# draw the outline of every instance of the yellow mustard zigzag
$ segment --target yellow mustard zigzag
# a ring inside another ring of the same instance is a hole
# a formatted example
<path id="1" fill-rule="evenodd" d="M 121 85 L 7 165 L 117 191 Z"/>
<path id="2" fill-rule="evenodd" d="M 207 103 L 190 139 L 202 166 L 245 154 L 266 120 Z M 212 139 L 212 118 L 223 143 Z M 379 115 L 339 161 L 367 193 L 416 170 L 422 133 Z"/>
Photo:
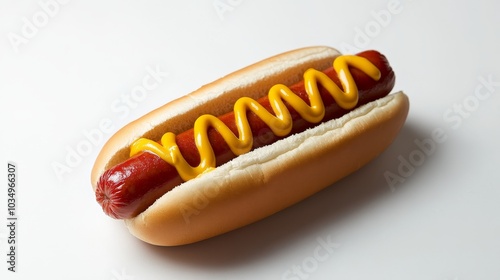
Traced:
<path id="1" fill-rule="evenodd" d="M 379 80 L 381 75 L 380 70 L 365 58 L 352 55 L 344 55 L 336 58 L 333 63 L 334 69 L 338 75 L 344 90 L 340 89 L 325 73 L 314 69 L 308 69 L 304 74 L 304 85 L 310 101 L 310 106 L 283 84 L 274 85 L 269 91 L 268 96 L 274 115 L 269 112 L 255 100 L 248 97 L 243 97 L 237 100 L 234 106 L 234 114 L 239 136 L 237 136 L 217 117 L 208 114 L 200 116 L 195 122 L 194 126 L 195 142 L 201 160 L 198 166 L 191 166 L 183 157 L 175 140 L 176 134 L 168 132 L 161 137 L 161 144 L 149 139 L 141 138 L 135 141 L 131 146 L 130 157 L 145 150 L 154 153 L 176 168 L 179 174 L 184 181 L 192 179 L 203 173 L 207 172 L 216 167 L 216 158 L 207 134 L 208 127 L 212 127 L 220 133 L 234 154 L 239 155 L 249 152 L 253 144 L 253 135 L 247 117 L 247 110 L 252 111 L 268 125 L 276 136 L 287 136 L 291 131 L 293 122 L 289 111 L 285 105 L 284 100 L 292 107 L 307 121 L 311 123 L 318 123 L 324 118 L 325 108 L 318 89 L 318 83 L 322 85 L 332 96 L 339 106 L 345 109 L 352 109 L 358 103 L 358 90 L 348 66 L 359 69 L 375 80 Z"/>

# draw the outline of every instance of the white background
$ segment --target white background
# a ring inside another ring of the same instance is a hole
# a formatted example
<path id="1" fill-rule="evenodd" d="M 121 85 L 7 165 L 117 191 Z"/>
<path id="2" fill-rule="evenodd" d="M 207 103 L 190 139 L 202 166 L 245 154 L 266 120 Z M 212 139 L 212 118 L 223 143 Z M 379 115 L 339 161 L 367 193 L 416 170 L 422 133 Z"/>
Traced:
<path id="1" fill-rule="evenodd" d="M 0 155 L 4 178 L 0 188 L 0 211 L 4 226 L 0 227 L 1 279 L 349 279 L 404 279 L 433 280 L 500 279 L 500 178 L 499 165 L 500 73 L 499 4 L 495 1 L 378 0 L 374 1 L 212 1 L 59 1 L 52 0 L 26 1 L 2 0 L 0 6 L 0 116 L 1 122 Z M 152 109 L 237 69 L 280 52 L 311 45 L 328 45 L 348 52 L 374 48 L 385 54 L 394 67 L 397 77 L 396 90 L 403 90 L 410 96 L 411 108 L 407 122 L 393 145 L 374 161 L 344 180 L 299 204 L 262 221 L 219 237 L 195 244 L 171 248 L 152 247 L 132 237 L 122 223 L 104 215 L 95 201 L 89 178 L 94 159 L 110 133 Z M 7 272 L 7 161 L 13 161 L 18 164 L 17 207 L 17 273 Z M 133 103 L 124 102 L 149 74 L 148 68 L 162 73 L 155 88 Z M 102 121 L 112 126 L 91 143 L 85 135 L 98 129 Z M 429 144 L 435 130 L 441 133 L 440 143 Z M 386 180 L 387 173 L 399 176 L 401 180 L 390 183 Z M 76 158 L 69 155 L 79 147 L 85 154 Z M 414 141 L 427 143 L 427 154 Z M 56 165 L 66 165 L 64 172 L 53 170 Z M 333 243 L 335 248 L 320 247 L 325 242 Z M 403 162 L 410 162 L 412 168 L 403 167 Z"/>

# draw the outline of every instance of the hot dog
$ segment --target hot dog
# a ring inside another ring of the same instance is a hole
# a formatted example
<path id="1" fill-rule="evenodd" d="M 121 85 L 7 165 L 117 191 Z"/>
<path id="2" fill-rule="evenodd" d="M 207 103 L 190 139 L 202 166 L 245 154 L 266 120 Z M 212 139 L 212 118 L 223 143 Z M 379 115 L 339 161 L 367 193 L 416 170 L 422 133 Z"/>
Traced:
<path id="1" fill-rule="evenodd" d="M 123 128 L 106 143 L 97 159 L 92 172 L 92 182 L 96 197 L 106 213 L 115 218 L 124 219 L 131 232 L 144 241 L 159 245 L 176 245 L 194 242 L 237 228 L 265 217 L 311 195 L 357 169 L 380 153 L 394 138 L 405 120 L 408 110 L 408 99 L 402 92 L 388 96 L 395 82 L 394 74 L 385 57 L 376 51 L 367 51 L 354 56 L 342 56 L 336 50 L 325 47 L 312 47 L 281 54 L 234 73 L 195 92 L 160 108 Z M 231 140 L 212 121 L 199 130 L 207 133 L 196 134 L 196 126 L 201 114 L 213 114 L 233 135 L 237 144 L 228 144 Z M 299 105 L 288 96 L 296 96 L 307 106 L 316 106 L 309 93 L 316 86 L 323 112 L 307 117 Z M 290 117 L 289 123 L 271 118 L 267 120 L 252 110 L 259 106 L 271 115 L 281 114 Z M 284 187 L 297 171 L 304 176 L 316 175 L 305 182 L 297 179 L 292 186 Z M 239 111 L 230 109 L 244 96 L 254 98 Z M 309 146 L 305 144 L 330 133 L 333 139 Z M 270 95 L 274 84 L 287 84 L 274 91 L 282 97 L 274 98 Z M 177 163 L 182 155 L 188 167 L 185 172 Z M 337 60 L 345 65 L 334 69 L 330 66 Z M 173 144 L 165 140 L 168 131 L 172 133 Z M 371 143 L 362 143 L 368 136 L 377 136 Z M 196 147 L 207 143 L 213 152 Z M 337 87 L 342 94 L 333 95 L 331 87 Z M 251 135 L 250 140 L 243 141 L 245 133 Z M 198 139 L 204 135 L 208 140 L 204 143 Z M 355 91 L 356 97 L 343 98 Z M 325 167 L 333 164 L 340 167 L 331 169 Z M 345 164 L 333 162 L 340 157 Z M 172 155 L 173 146 L 180 154 Z M 285 100 L 281 106 L 275 100 Z M 312 80 L 323 76 L 319 82 Z M 302 79 L 302 75 L 314 77 Z M 345 82 L 351 76 L 351 82 Z"/>
<path id="2" fill-rule="evenodd" d="M 174 167 L 152 153 L 143 152 L 107 170 L 100 178 L 97 185 L 96 194 L 98 201 L 108 215 L 120 219 L 131 218 L 142 212 L 158 198 L 182 182 L 182 180 Z M 394 85 L 394 74 L 383 56 L 374 51 L 367 51 L 357 55 L 366 58 L 374 64 L 381 71 L 381 77 L 377 82 L 364 73 L 356 69 L 351 71 L 358 88 L 359 93 L 358 107 L 388 94 Z M 274 134 L 265 123 L 254 112 L 249 112 L 248 119 L 254 140 L 252 149 L 255 149 L 265 143 L 269 144 L 277 141 L 280 137 Z M 191 166 L 199 165 L 200 159 L 195 144 L 193 128 L 176 136 L 176 142 L 182 154 Z M 217 164 L 221 165 L 236 156 L 230 149 L 220 134 L 213 128 L 208 131 L 208 136 L 217 158 Z M 349 111 L 340 107 L 326 89 L 322 88 L 320 92 L 326 111 L 322 121 L 326 121 L 339 117 Z M 287 108 L 290 112 L 293 122 L 291 134 L 301 132 L 314 125 L 305 121 L 290 105 L 286 104 Z M 237 135 L 237 128 L 233 111 L 219 117 L 225 125 L 229 127 L 233 133 Z M 291 91 L 308 103 L 308 97 L 303 81 L 290 86 Z M 340 87 L 342 86 L 333 68 L 329 67 L 324 72 Z M 256 100 L 271 113 L 272 111 L 268 96 Z"/>

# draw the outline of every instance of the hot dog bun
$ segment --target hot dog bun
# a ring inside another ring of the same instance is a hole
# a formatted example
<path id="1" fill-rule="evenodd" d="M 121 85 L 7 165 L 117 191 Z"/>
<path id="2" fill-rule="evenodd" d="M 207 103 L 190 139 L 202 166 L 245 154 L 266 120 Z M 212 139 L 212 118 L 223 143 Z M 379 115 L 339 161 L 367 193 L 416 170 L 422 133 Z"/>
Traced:
<path id="1" fill-rule="evenodd" d="M 259 220 L 285 208 L 317 192 L 358 169 L 381 153 L 394 139 L 405 121 L 409 107 L 408 97 L 400 92 L 362 106 L 341 117 L 238 157 L 212 171 L 187 182 L 165 194 L 146 210 L 134 218 L 124 220 L 133 235 L 151 244 L 169 246 L 191 243 L 221 234 Z M 334 49 L 326 47 L 311 47 L 288 52 L 265 60 L 231 74 L 188 95 L 165 105 L 121 129 L 106 143 L 97 159 L 92 172 L 92 184 L 95 191 L 98 178 L 106 169 L 128 158 L 129 147 L 133 141 L 140 137 L 158 139 L 167 131 L 178 133 L 190 128 L 197 117 L 202 113 L 218 115 L 230 111 L 235 101 L 242 96 L 257 98 L 266 95 L 271 86 L 278 83 L 292 84 L 302 79 L 303 72 L 309 68 L 323 69 L 328 67 L 340 53 Z"/>

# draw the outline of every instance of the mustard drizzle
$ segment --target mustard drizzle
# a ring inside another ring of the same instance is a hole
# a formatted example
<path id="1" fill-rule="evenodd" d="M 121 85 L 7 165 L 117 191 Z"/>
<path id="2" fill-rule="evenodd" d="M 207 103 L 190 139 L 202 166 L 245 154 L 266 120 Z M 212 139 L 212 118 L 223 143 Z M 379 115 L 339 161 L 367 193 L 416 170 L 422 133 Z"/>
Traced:
<path id="1" fill-rule="evenodd" d="M 281 84 L 274 85 L 269 91 L 268 96 L 274 115 L 268 111 L 255 100 L 248 97 L 242 97 L 236 101 L 233 109 L 239 137 L 234 134 L 221 120 L 212 115 L 206 114 L 199 117 L 195 122 L 194 127 L 195 143 L 200 155 L 200 162 L 198 166 L 191 166 L 183 157 L 175 140 L 176 134 L 169 132 L 165 133 L 160 140 L 161 144 L 149 139 L 141 138 L 135 141 L 131 146 L 130 155 L 131 157 L 140 152 L 145 151 L 152 152 L 176 168 L 181 178 L 185 181 L 192 179 L 203 173 L 207 172 L 216 167 L 216 158 L 207 133 L 209 127 L 215 128 L 222 136 L 234 154 L 239 155 L 249 152 L 253 144 L 253 135 L 247 117 L 247 110 L 252 111 L 268 125 L 276 136 L 287 136 L 292 128 L 293 121 L 289 111 L 284 102 L 285 101 L 299 113 L 302 118 L 311 123 L 318 123 L 323 119 L 325 112 L 325 107 L 318 88 L 318 83 L 322 85 L 332 96 L 339 106 L 345 109 L 351 109 L 356 106 L 359 97 L 357 86 L 349 70 L 349 66 L 359 69 L 374 80 L 379 80 L 381 76 L 380 70 L 366 58 L 352 55 L 344 55 L 336 58 L 333 63 L 333 67 L 337 74 L 344 90 L 340 88 L 323 72 L 313 69 L 308 69 L 304 74 L 304 85 L 310 102 L 310 106 L 286 86 Z"/>

